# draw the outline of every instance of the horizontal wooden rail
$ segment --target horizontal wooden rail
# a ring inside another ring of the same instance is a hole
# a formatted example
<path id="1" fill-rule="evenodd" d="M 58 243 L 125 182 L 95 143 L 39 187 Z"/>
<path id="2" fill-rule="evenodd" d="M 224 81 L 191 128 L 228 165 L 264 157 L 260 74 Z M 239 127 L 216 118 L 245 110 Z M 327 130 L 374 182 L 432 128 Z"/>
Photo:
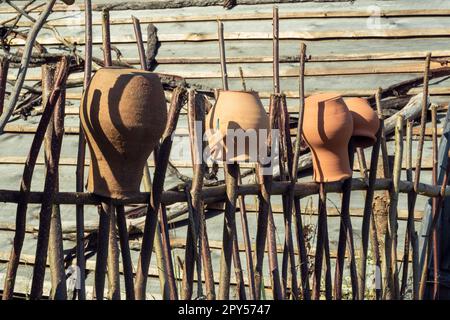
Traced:
<path id="1" fill-rule="evenodd" d="M 98 197 L 90 193 L 64 192 L 60 192 L 55 195 L 55 204 L 77 204 L 96 205 L 101 203 Z M 313 182 L 295 183 L 294 195 L 301 198 L 319 193 L 319 185 Z M 202 192 L 203 198 L 206 202 L 210 201 L 217 202 L 219 198 L 225 198 L 225 186 L 216 186 L 212 187 L 205 187 Z M 179 202 L 187 202 L 185 191 L 164 191 L 162 195 L 162 203 L 167 205 Z M 126 200 L 112 200 L 113 205 L 128 204 L 145 204 L 149 202 L 149 193 L 144 192 Z M 435 197 L 440 195 L 440 186 L 420 183 L 416 193 L 424 196 Z M 11 190 L 0 190 L 0 202 L 18 203 L 20 192 Z M 238 195 L 258 195 L 260 191 L 259 184 L 246 184 L 238 187 Z M 278 195 L 285 194 L 289 190 L 290 182 L 273 182 L 272 195 Z M 326 183 L 325 191 L 329 193 L 337 193 L 341 192 L 342 186 L 341 182 Z M 391 186 L 391 179 L 380 179 L 376 181 L 375 190 L 388 190 Z M 352 190 L 367 190 L 367 185 L 363 179 L 352 179 Z M 400 193 L 407 193 L 413 190 L 413 183 L 406 181 L 400 181 Z M 31 192 L 29 203 L 41 203 L 43 192 Z M 450 186 L 445 189 L 445 196 L 450 196 Z"/>
<path id="2" fill-rule="evenodd" d="M 447 28 L 434 28 L 414 29 L 373 29 L 351 30 L 315 31 L 298 31 L 280 32 L 279 40 L 315 40 L 338 39 L 386 38 L 406 38 L 429 37 L 448 37 L 449 33 Z M 163 33 L 157 35 L 160 42 L 191 42 L 218 41 L 216 33 L 206 33 L 182 33 L 177 34 Z M 272 39 L 272 32 L 229 32 L 224 34 L 225 40 L 268 40 Z M 112 34 L 111 44 L 126 44 L 135 43 L 135 37 L 131 35 L 125 35 L 119 36 Z M 38 37 L 37 40 L 41 45 L 58 45 L 62 43 L 55 37 L 49 35 Z M 70 42 L 79 45 L 84 44 L 84 37 L 72 36 L 66 36 L 65 39 Z M 24 40 L 16 38 L 9 43 L 13 46 L 20 46 L 24 45 Z M 100 35 L 93 37 L 93 44 L 97 45 L 103 43 Z"/>
<path id="3" fill-rule="evenodd" d="M 139 17 L 141 24 L 153 23 L 199 22 L 210 21 L 237 21 L 260 20 L 272 20 L 273 14 L 269 12 L 265 13 L 256 13 L 234 13 L 193 15 L 185 16 L 181 15 L 163 16 L 147 16 Z M 336 11 L 330 10 L 310 11 L 299 11 L 297 12 L 285 12 L 281 11 L 279 14 L 279 20 L 296 19 L 329 18 L 367 18 L 374 14 L 367 10 L 342 10 Z M 392 17 L 435 17 L 450 16 L 450 9 L 406 9 L 402 10 L 381 10 L 379 15 L 383 18 Z M 47 25 L 58 27 L 71 25 L 76 26 L 84 26 L 84 19 L 72 19 L 68 18 L 63 20 L 57 20 L 49 21 Z M 111 25 L 132 25 L 132 18 L 113 17 L 109 20 Z M 27 21 L 21 21 L 16 26 L 24 27 L 28 27 L 32 24 Z M 92 24 L 101 26 L 101 19 L 93 19 Z M 0 10 L 0 14 L 4 12 Z"/>

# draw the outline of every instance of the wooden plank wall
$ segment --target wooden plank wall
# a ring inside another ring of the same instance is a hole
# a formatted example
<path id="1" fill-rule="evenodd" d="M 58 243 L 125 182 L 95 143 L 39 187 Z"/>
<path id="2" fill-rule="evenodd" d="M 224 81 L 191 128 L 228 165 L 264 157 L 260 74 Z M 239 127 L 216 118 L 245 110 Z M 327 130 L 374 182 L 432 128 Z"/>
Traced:
<path id="1" fill-rule="evenodd" d="M 289 111 L 295 114 L 298 104 L 298 66 L 297 57 L 301 40 L 307 44 L 306 88 L 307 94 L 336 91 L 346 96 L 366 96 L 375 92 L 378 87 L 385 87 L 420 75 L 423 69 L 423 61 L 427 52 L 433 52 L 432 69 L 441 66 L 450 56 L 450 2 L 435 0 L 425 1 L 413 0 L 385 1 L 358 0 L 349 2 L 332 2 L 322 3 L 310 2 L 278 4 L 280 21 L 281 90 L 287 94 Z M 121 53 L 120 59 L 137 67 L 138 56 L 131 19 L 132 14 L 140 19 L 145 39 L 147 23 L 155 23 L 161 43 L 157 58 L 159 64 L 155 71 L 183 76 L 190 82 L 213 88 L 221 87 L 219 53 L 216 31 L 218 18 L 224 22 L 230 89 L 241 89 L 238 67 L 243 69 L 247 87 L 259 91 L 266 107 L 272 89 L 272 4 L 257 5 L 239 5 L 230 11 L 219 7 L 195 7 L 161 10 L 114 10 L 110 12 L 112 43 Z M 0 136 L 0 189 L 18 189 L 23 166 L 39 117 L 16 120 L 7 126 L 6 133 Z M 62 191 L 75 191 L 75 163 L 78 138 L 78 108 L 82 88 L 76 87 L 68 89 L 68 100 L 61 160 L 60 185 Z M 77 49 L 84 52 L 84 17 L 83 6 L 79 0 L 72 6 L 57 5 L 49 23 L 67 40 L 75 44 Z M 433 102 L 446 106 L 450 95 L 450 78 L 431 81 L 430 90 Z M 43 29 L 37 40 L 51 52 L 62 52 L 60 43 L 51 29 Z M 101 12 L 94 10 L 94 55 L 101 58 Z M 189 154 L 185 137 L 180 139 L 172 154 L 172 159 L 180 164 L 189 162 Z M 359 214 L 363 205 L 363 194 L 351 195 L 357 233 L 360 225 Z M 34 191 L 42 190 L 44 169 L 41 153 L 32 187 Z M 15 17 L 16 13 L 5 3 L 0 5 L 0 22 Z M 41 79 L 41 69 L 32 67 L 28 72 L 26 84 L 32 85 Z M 63 223 L 74 223 L 74 208 L 67 207 L 62 211 Z M 211 223 L 212 238 L 221 239 L 220 218 Z M 337 216 L 330 224 L 330 237 L 335 238 L 339 224 Z M 177 130 L 180 135 L 186 135 L 186 118 L 182 116 Z M 37 206 L 31 206 L 30 223 L 37 226 Z M 0 237 L 0 249 L 6 251 L 10 249 L 9 238 Z M 86 213 L 87 222 L 96 221 L 97 217 L 94 207 Z M 420 218 L 425 199 L 418 199 L 416 218 Z M 2 205 L 3 211 L 12 213 L 9 221 L 13 221 L 14 205 Z M 29 239 L 24 252 L 34 254 L 33 239 Z M 31 24 L 23 17 L 18 25 L 25 32 Z M 424 162 L 430 158 L 431 150 L 429 140 L 425 146 Z M 71 83 L 80 82 L 83 73 L 70 75 Z M 23 40 L 12 42 L 12 51 L 20 50 Z M 119 3 L 115 0 L 93 0 L 93 4 Z M 402 217 L 407 203 L 402 199 L 399 207 Z M 11 68 L 9 79 L 15 80 L 17 69 Z M 430 172 L 425 172 L 422 179 L 428 183 L 431 178 Z M 335 204 L 340 202 L 339 195 L 329 197 Z M 190 174 L 191 168 L 180 168 L 183 173 Z M 411 94 L 420 92 L 421 88 L 411 90 Z M 178 237 L 184 237 L 183 230 L 178 232 Z M 37 17 L 39 10 L 30 14 Z M 172 180 L 166 187 L 177 182 Z M 399 237 L 404 228 L 402 223 Z M 282 225 L 281 214 L 278 222 Z M 303 180 L 311 179 L 308 175 Z"/>

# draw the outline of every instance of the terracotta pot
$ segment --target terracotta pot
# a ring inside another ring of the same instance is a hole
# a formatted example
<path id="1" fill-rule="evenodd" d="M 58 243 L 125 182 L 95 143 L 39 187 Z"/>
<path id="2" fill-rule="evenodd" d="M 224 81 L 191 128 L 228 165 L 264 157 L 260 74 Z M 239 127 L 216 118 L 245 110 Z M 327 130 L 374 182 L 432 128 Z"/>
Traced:
<path id="1" fill-rule="evenodd" d="M 369 104 L 366 99 L 360 98 L 348 98 L 344 100 L 347 106 L 350 111 L 353 118 L 354 129 L 353 130 L 353 140 L 355 147 L 360 147 L 365 148 L 373 145 L 376 141 L 376 134 L 378 130 L 380 125 L 378 117 L 376 113 Z"/>
<path id="2" fill-rule="evenodd" d="M 139 190 L 144 166 L 151 152 L 158 142 L 165 128 L 167 120 L 167 113 L 163 87 L 157 75 L 153 73 L 133 69 L 111 68 L 103 68 L 96 72 L 83 96 L 80 111 L 80 118 L 90 150 L 91 160 L 87 186 L 89 192 L 106 197 L 118 199 L 124 199 L 134 196 Z"/>
<path id="3" fill-rule="evenodd" d="M 337 94 L 317 94 L 309 97 L 305 99 L 305 103 L 303 129 L 303 137 L 310 148 L 312 153 L 314 174 L 313 177 L 316 182 L 328 182 L 339 181 L 351 177 L 352 171 L 349 164 L 348 149 L 348 144 L 352 134 L 353 128 L 353 123 L 351 115 L 341 96 Z"/>
<path id="4" fill-rule="evenodd" d="M 233 162 L 257 162 L 259 155 L 266 150 L 266 144 L 262 141 L 261 137 L 267 138 L 269 126 L 269 119 L 257 93 L 252 91 L 220 91 L 216 103 L 206 117 L 206 128 L 212 131 L 207 132 L 208 142 L 212 156 L 215 160 Z M 246 134 L 241 136 L 242 138 L 231 137 L 229 133 L 235 133 L 237 136 L 240 128 Z"/>

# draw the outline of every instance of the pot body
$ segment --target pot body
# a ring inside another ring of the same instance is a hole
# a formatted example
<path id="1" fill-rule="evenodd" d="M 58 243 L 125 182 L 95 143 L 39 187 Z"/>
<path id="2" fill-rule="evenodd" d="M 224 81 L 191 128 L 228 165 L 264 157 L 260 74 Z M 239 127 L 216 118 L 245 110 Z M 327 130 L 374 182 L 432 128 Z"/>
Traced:
<path id="1" fill-rule="evenodd" d="M 269 127 L 269 119 L 257 93 L 249 91 L 220 91 L 216 103 L 206 117 L 206 125 L 208 142 L 212 158 L 219 161 L 236 162 L 257 162 L 261 153 L 267 151 L 265 141 L 267 138 Z"/>
<path id="2" fill-rule="evenodd" d="M 89 192 L 102 196 L 115 199 L 126 199 L 138 193 L 144 167 L 150 154 L 158 142 L 165 128 L 167 120 L 167 111 L 163 88 L 158 76 L 154 73 L 132 69 L 110 68 L 103 68 L 96 72 L 83 96 L 80 111 L 81 122 L 89 147 L 91 158 L 87 187 Z"/>
<path id="3" fill-rule="evenodd" d="M 319 94 L 305 98 L 305 103 L 303 129 L 303 136 L 306 142 L 309 146 L 312 154 L 314 175 L 313 177 L 316 182 L 328 182 L 339 181 L 351 177 L 352 173 L 349 162 L 348 150 L 348 146 L 353 130 L 353 123 L 351 115 L 342 98 L 336 94 Z"/>
<path id="4" fill-rule="evenodd" d="M 348 98 L 344 100 L 352 116 L 353 120 L 353 138 L 354 146 L 364 148 L 374 145 L 376 141 L 376 134 L 379 128 L 380 124 L 378 117 L 376 113 L 369 104 L 366 99 L 360 98 Z"/>

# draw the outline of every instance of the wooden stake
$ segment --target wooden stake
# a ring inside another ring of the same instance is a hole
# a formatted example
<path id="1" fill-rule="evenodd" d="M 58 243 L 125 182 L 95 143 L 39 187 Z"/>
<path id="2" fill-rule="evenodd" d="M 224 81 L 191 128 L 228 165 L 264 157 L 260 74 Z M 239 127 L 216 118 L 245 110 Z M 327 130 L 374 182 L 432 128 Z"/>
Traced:
<path id="1" fill-rule="evenodd" d="M 141 249 L 136 274 L 135 293 L 136 299 L 145 299 L 145 295 L 147 278 L 156 227 L 157 217 L 156 217 L 161 201 L 161 194 L 163 190 L 164 183 L 172 142 L 172 135 L 175 130 L 177 124 L 180 111 L 182 107 L 185 95 L 185 88 L 178 87 L 173 92 L 171 104 L 169 109 L 168 122 L 162 138 L 158 154 L 158 160 L 155 169 L 155 173 L 149 207 L 147 211 Z M 170 297 L 174 298 L 178 295 L 173 291 L 174 287 L 174 282 L 171 286 L 169 283 Z M 163 225 L 163 221 L 160 221 L 162 229 L 168 227 Z M 168 280 L 170 283 L 170 274 L 168 274 Z M 173 270 L 166 271 L 173 274 Z M 168 241 L 165 238 L 167 246 Z M 165 215 L 162 212 L 161 216 Z"/>
<path id="2" fill-rule="evenodd" d="M 288 192 L 288 194 L 282 196 L 283 200 L 283 206 L 285 226 L 285 236 L 282 269 L 282 283 L 285 297 L 287 294 L 287 275 L 288 259 L 290 263 L 291 283 L 291 287 L 293 299 L 297 300 L 299 297 L 296 266 L 292 233 L 292 209 L 293 199 Z M 286 98 L 283 94 L 280 102 L 280 121 L 279 125 L 282 139 L 282 143 L 279 144 L 280 148 L 280 155 L 284 154 L 287 159 L 287 168 L 284 168 L 281 164 L 282 157 L 280 157 L 280 176 L 288 181 L 292 182 L 293 156 L 292 143 L 290 135 L 289 116 L 287 108 Z"/>
<path id="3" fill-rule="evenodd" d="M 390 191 L 390 201 L 388 223 L 388 230 L 386 235 L 385 244 L 386 252 L 383 267 L 385 276 L 385 283 L 384 287 L 389 289 L 391 294 L 394 299 L 398 299 L 400 294 L 398 278 L 397 265 L 397 209 L 401 171 L 402 166 L 403 144 L 403 125 L 404 119 L 400 114 L 397 119 L 397 123 L 395 133 L 395 152 L 393 174 L 393 181 L 392 188 Z"/>
<path id="4" fill-rule="evenodd" d="M 96 300 L 104 300 L 105 276 L 107 267 L 108 249 L 109 243 L 110 217 L 108 217 L 112 214 L 113 206 L 106 198 L 98 207 L 99 221 L 98 233 L 97 238 L 97 247 L 96 260 L 94 280 L 94 296 Z"/>
<path id="5" fill-rule="evenodd" d="M 280 88 L 279 65 L 279 22 L 278 7 L 274 6 L 273 9 L 273 18 L 272 22 L 273 26 L 273 83 L 274 93 L 281 93 Z"/>
<path id="6" fill-rule="evenodd" d="M 300 205 L 300 200 L 298 197 L 294 197 L 294 188 L 297 181 L 298 163 L 300 155 L 302 132 L 304 113 L 304 102 L 305 96 L 304 81 L 306 54 L 306 45 L 301 42 L 300 49 L 299 83 L 299 101 L 298 122 L 293 159 L 291 176 L 290 199 L 293 199 L 295 212 L 295 220 L 297 245 L 300 255 L 300 268 L 302 281 L 301 282 L 303 296 L 306 301 L 310 299 L 308 260 L 304 236 Z"/>
<path id="7" fill-rule="evenodd" d="M 4 107 L 5 96 L 6 90 L 7 79 L 9 67 L 9 61 L 7 58 L 3 57 L 0 61 L 0 116 L 2 115 Z"/>
<path id="8" fill-rule="evenodd" d="M 120 300 L 119 261 L 119 250 L 117 240 L 116 210 L 115 206 L 111 206 L 111 209 L 109 213 L 109 220 L 108 247 L 107 267 L 108 283 L 109 281 L 108 290 L 108 300 Z"/>
<path id="9" fill-rule="evenodd" d="M 432 244 L 431 242 L 432 249 L 433 265 L 433 283 L 432 300 L 439 300 L 439 272 L 440 268 L 439 259 L 439 245 L 438 232 L 436 227 L 431 230 L 432 238 Z M 432 148 L 433 166 L 432 179 L 433 185 L 438 185 L 438 153 L 437 130 L 437 112 L 436 105 L 431 105 L 432 123 Z M 437 208 L 437 204 L 438 198 L 433 198 L 433 209 L 432 220 L 436 219 L 435 216 L 438 215 Z"/>
<path id="10" fill-rule="evenodd" d="M 165 257 L 164 258 L 162 246 L 162 241 L 160 232 L 155 232 L 155 238 L 154 249 L 156 256 L 159 273 L 160 287 L 161 285 L 163 299 L 168 299 L 169 288 L 168 287 Z M 142 34 L 139 20 L 133 16 L 133 21 L 136 40 L 140 61 L 142 71 L 143 70 L 148 70 L 148 66 L 143 42 L 142 38 Z M 144 182 L 144 187 L 147 192 L 151 192 L 151 182 L 150 173 L 148 167 L 144 166 L 143 172 Z M 158 151 L 156 147 L 153 152 L 154 162 L 157 163 L 157 153 Z M 156 230 L 160 230 L 159 226 L 159 222 L 157 222 Z"/>
<path id="11" fill-rule="evenodd" d="M 423 149 L 424 143 L 427 118 L 428 102 L 428 92 L 429 78 L 431 54 L 432 53 L 428 53 L 425 60 L 423 80 L 423 90 L 421 114 L 421 121 L 419 139 L 416 157 L 416 161 L 414 181 L 414 191 L 408 197 L 408 219 L 407 228 L 405 236 L 405 247 L 404 251 L 409 254 L 409 246 L 415 234 L 415 228 L 413 220 L 415 207 L 417 196 L 417 191 L 419 186 L 422 162 Z M 402 267 L 407 269 L 403 272 L 407 274 L 408 263 Z M 416 292 L 415 296 L 420 295 L 420 293 Z M 418 253 L 415 255 L 417 256 L 416 260 L 418 261 Z M 418 265 L 417 262 L 412 264 Z M 414 251 L 413 256 L 414 258 Z"/>
<path id="12" fill-rule="evenodd" d="M 104 63 L 105 67 L 109 67 L 112 66 L 111 44 L 110 29 L 110 20 L 109 9 L 104 9 L 102 12 L 102 33 L 103 47 Z"/>
<path id="13" fill-rule="evenodd" d="M 321 278 L 323 261 L 324 235 L 324 222 L 326 225 L 326 195 L 324 185 L 324 183 L 319 183 L 319 203 L 318 207 L 319 215 L 317 225 L 316 250 L 315 256 L 313 285 L 312 292 L 313 296 L 312 297 L 315 301 L 320 299 Z"/>
<path id="14" fill-rule="evenodd" d="M 144 46 L 142 38 L 142 33 L 139 19 L 134 16 L 132 16 L 132 20 L 138 48 L 138 51 L 140 59 L 141 68 L 144 70 L 148 70 L 147 61 L 146 62 L 145 51 Z"/>
<path id="15" fill-rule="evenodd" d="M 85 285 L 85 268 L 84 245 L 84 206 L 82 205 L 76 205 L 76 223 L 77 227 L 76 238 L 76 254 L 79 280 L 80 288 L 77 290 L 78 300 L 85 300 L 86 296 Z M 91 78 L 92 68 L 92 5 L 91 0 L 85 0 L 85 53 L 83 91 L 87 89 Z M 84 192 L 84 177 L 86 146 L 86 142 L 85 135 L 80 122 L 79 129 L 76 172 L 76 192 Z"/>
<path id="16" fill-rule="evenodd" d="M 125 280 L 126 300 L 135 300 L 134 289 L 134 283 L 133 266 L 130 253 L 129 241 L 129 237 L 127 227 L 125 212 L 123 204 L 116 206 L 116 218 L 118 230 L 119 239 L 120 243 L 120 249 L 122 257 L 123 271 Z"/>
<path id="17" fill-rule="evenodd" d="M 238 165 L 234 163 L 226 163 L 224 167 L 225 171 L 226 190 L 227 196 L 225 204 L 224 226 L 223 233 L 223 245 L 220 266 L 219 292 L 218 299 L 223 300 L 229 300 L 230 275 L 231 265 L 235 226 L 235 217 L 237 194 L 236 195 L 238 175 Z"/>
<path id="18" fill-rule="evenodd" d="M 373 214 L 372 209 L 374 194 L 374 188 L 376 180 L 378 163 L 381 141 L 381 129 L 379 129 L 376 135 L 377 139 L 372 149 L 368 182 L 368 188 L 366 194 L 364 206 L 363 218 L 361 232 L 362 242 L 360 254 L 359 274 L 359 299 L 362 300 L 365 298 L 366 282 L 366 272 L 367 256 L 370 231 L 371 217 Z M 379 101 L 378 97 L 377 101 Z"/>
<path id="19" fill-rule="evenodd" d="M 354 300 L 359 298 L 358 289 L 357 272 L 356 267 L 352 226 L 349 212 L 350 208 L 351 185 L 352 179 L 351 177 L 343 181 L 341 213 L 341 220 L 338 244 L 338 249 L 335 272 L 335 278 L 334 295 L 336 300 L 342 300 L 342 285 L 346 247 L 348 241 L 348 246 L 350 258 L 350 272 L 352 288 L 352 296 Z M 350 167 L 353 167 L 355 149 L 352 140 L 351 140 L 348 147 Z"/>
<path id="20" fill-rule="evenodd" d="M 226 65 L 225 46 L 224 39 L 224 35 L 223 24 L 219 19 L 218 22 L 218 34 L 219 46 L 220 56 L 221 66 L 222 82 L 222 86 L 224 90 L 228 90 L 228 77 Z"/>
<path id="21" fill-rule="evenodd" d="M 49 237 L 48 251 L 51 279 L 52 284 L 51 297 L 54 300 L 66 300 L 67 296 L 66 279 L 65 275 L 64 260 L 63 241 L 60 211 L 59 205 L 52 205 L 51 211 Z M 53 118 L 50 122 L 47 131 L 45 141 L 45 148 L 46 162 L 47 166 L 55 166 L 55 157 L 59 158 L 62 143 L 64 127 L 65 92 L 62 92 L 53 115 Z M 53 169 L 55 174 L 54 189 L 54 193 L 59 192 L 59 174 L 58 165 L 47 171 L 48 175 Z M 54 72 L 51 72 L 51 87 L 54 83 Z M 48 88 L 49 95 L 52 88 Z M 48 99 L 48 95 L 43 101 Z M 50 70 L 55 71 L 52 67 Z"/>
<path id="22" fill-rule="evenodd" d="M 182 299 L 186 300 L 190 300 L 192 297 L 194 277 L 194 268 L 196 262 L 198 267 L 202 265 L 201 264 L 199 253 L 197 249 L 198 239 L 199 211 L 194 209 L 194 205 L 192 204 L 193 198 L 186 187 L 186 193 L 188 201 L 188 228 L 186 238 L 186 244 L 184 266 L 183 271 L 182 294 Z M 194 171 L 194 177 L 196 173 L 195 167 L 200 160 L 203 165 L 203 156 L 199 148 L 202 145 L 197 136 L 199 133 L 202 137 L 203 129 L 200 133 L 196 130 L 198 124 L 195 119 L 196 115 L 196 94 L 194 90 L 190 89 L 188 92 L 188 115 L 189 133 L 192 163 Z M 204 172 L 202 172 L 201 181 L 198 181 L 198 175 L 196 178 L 199 185 L 195 186 L 201 190 L 203 183 L 203 176 Z M 201 285 L 201 273 L 197 280 Z M 203 116 L 199 115 L 204 122 L 204 113 Z M 202 123 L 201 127 L 203 128 L 204 124 Z M 197 203 L 200 199 L 196 199 Z"/>

